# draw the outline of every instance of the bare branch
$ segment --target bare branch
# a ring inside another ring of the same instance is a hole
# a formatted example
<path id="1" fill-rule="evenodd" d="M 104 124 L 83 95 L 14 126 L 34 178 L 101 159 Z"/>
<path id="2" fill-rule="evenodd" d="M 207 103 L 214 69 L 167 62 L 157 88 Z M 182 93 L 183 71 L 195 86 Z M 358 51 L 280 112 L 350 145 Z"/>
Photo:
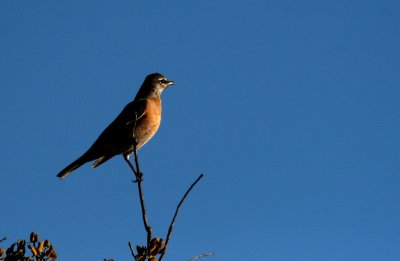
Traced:
<path id="1" fill-rule="evenodd" d="M 136 143 L 134 146 L 134 150 L 135 162 L 136 168 L 134 167 L 129 159 L 129 155 L 124 155 L 124 159 L 128 164 L 133 172 L 134 172 L 136 179 L 134 182 L 138 184 L 138 188 L 141 207 L 142 213 L 142 217 L 144 226 L 147 233 L 147 248 L 146 252 L 148 251 L 152 237 L 152 228 L 149 226 L 147 218 L 147 212 L 145 207 L 145 203 L 142 186 L 142 180 L 143 182 L 142 176 L 143 174 L 141 173 L 139 164 L 138 157 L 136 150 Z"/>
<path id="2" fill-rule="evenodd" d="M 136 257 L 135 253 L 134 252 L 133 247 L 131 242 L 128 242 L 128 243 L 131 253 L 132 256 L 135 261 L 137 260 Z"/>
<path id="3" fill-rule="evenodd" d="M 207 252 L 209 253 L 204 253 L 200 255 L 194 257 L 188 260 L 189 261 L 197 260 L 198 259 L 209 256 L 213 256 L 215 254 L 212 252 Z"/>
<path id="4" fill-rule="evenodd" d="M 169 227 L 164 248 L 161 255 L 160 256 L 159 261 L 162 261 L 163 257 L 165 254 L 168 247 L 168 245 L 174 225 L 175 221 L 181 206 L 188 195 L 193 188 L 200 180 L 204 175 L 202 173 L 189 188 L 184 195 L 179 203 L 177 207 L 173 218 Z"/>
<path id="5" fill-rule="evenodd" d="M 151 248 L 150 247 L 150 243 L 152 238 L 152 229 L 149 225 L 147 219 L 147 215 L 143 193 L 142 184 L 142 175 L 143 175 L 140 170 L 139 162 L 138 161 L 138 157 L 136 149 L 136 145 L 134 148 L 135 163 L 136 165 L 137 174 L 136 176 L 137 180 L 139 193 L 140 197 L 140 201 L 142 210 L 143 224 L 144 222 L 145 229 L 147 232 L 147 249 Z"/>

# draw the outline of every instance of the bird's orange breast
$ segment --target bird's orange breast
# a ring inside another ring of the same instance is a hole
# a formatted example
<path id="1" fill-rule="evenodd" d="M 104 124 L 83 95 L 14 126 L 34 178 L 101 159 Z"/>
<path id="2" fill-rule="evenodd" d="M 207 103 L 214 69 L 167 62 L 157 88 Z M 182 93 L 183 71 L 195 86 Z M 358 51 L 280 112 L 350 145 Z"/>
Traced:
<path id="1" fill-rule="evenodd" d="M 137 149 L 141 147 L 146 143 L 154 136 L 158 129 L 160 125 L 162 108 L 161 103 L 161 99 L 157 98 L 147 99 L 146 108 L 143 117 L 139 119 L 136 125 L 135 132 L 135 136 L 138 142 Z"/>

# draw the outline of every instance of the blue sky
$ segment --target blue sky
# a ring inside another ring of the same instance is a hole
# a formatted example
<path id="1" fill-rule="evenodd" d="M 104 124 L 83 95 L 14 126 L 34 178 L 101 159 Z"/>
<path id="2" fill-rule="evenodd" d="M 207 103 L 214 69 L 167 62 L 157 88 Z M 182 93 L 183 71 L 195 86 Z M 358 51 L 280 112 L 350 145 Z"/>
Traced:
<path id="1" fill-rule="evenodd" d="M 206 176 L 191 193 L 178 217 L 166 260 L 185 260 L 209 250 L 216 253 L 208 260 L 399 260 L 400 222 L 400 153 L 400 88 L 400 4 L 396 1 L 267 1 L 261 0 L 239 1 L 57 1 L 43 0 L 39 1 L 0 1 L 0 105 L 2 152 L 0 156 L 1 215 L 0 235 L 10 238 L 2 247 L 35 231 L 52 241 L 59 254 L 59 260 L 102 260 L 107 257 L 123 260 L 131 260 L 127 243 L 144 244 L 145 235 L 141 222 L 136 188 L 131 183 L 131 173 L 120 156 L 95 169 L 86 164 L 62 182 L 55 178 L 55 174 L 86 150 L 100 133 L 133 97 L 147 74 L 159 71 L 178 84 L 163 93 L 163 120 L 159 132 L 139 153 L 145 178 L 144 187 L 150 223 L 156 236 L 164 237 L 175 207 L 183 193 L 201 172 Z"/>

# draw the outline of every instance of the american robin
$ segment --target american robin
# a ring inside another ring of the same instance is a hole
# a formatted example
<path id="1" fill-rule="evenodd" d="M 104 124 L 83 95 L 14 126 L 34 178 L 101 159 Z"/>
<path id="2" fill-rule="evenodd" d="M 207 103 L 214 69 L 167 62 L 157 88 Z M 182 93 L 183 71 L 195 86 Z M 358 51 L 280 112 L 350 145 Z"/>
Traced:
<path id="1" fill-rule="evenodd" d="M 114 156 L 122 154 L 126 160 L 129 160 L 129 155 L 134 152 L 134 149 L 138 150 L 150 140 L 158 130 L 160 124 L 162 107 L 160 96 L 164 89 L 171 85 L 175 85 L 175 82 L 167 80 L 164 76 L 158 73 L 147 75 L 134 100 L 126 105 L 122 111 L 117 117 L 100 135 L 90 148 L 84 154 L 61 171 L 56 177 L 63 179 L 82 165 L 88 162 L 95 160 L 92 166 L 94 168 L 102 164 Z"/>

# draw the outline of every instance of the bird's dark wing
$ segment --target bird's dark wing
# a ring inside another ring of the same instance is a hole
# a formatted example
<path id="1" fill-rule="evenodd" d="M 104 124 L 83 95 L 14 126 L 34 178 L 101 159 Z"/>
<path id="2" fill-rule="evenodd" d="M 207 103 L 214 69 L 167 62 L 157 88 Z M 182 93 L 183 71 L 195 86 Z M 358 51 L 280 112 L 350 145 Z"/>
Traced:
<path id="1" fill-rule="evenodd" d="M 64 178 L 81 165 L 92 160 L 96 160 L 92 166 L 96 167 L 118 154 L 124 153 L 129 145 L 133 140 L 133 133 L 137 121 L 144 116 L 147 102 L 144 100 L 137 100 L 129 103 L 117 117 L 101 134 L 86 153 L 85 153 L 79 158 L 68 166 L 57 175 L 60 179 Z"/>
<path id="2" fill-rule="evenodd" d="M 125 147 L 132 141 L 133 137 L 133 132 L 136 125 L 136 121 L 144 116 L 147 102 L 143 99 L 144 100 L 138 100 L 128 103 L 119 115 L 115 119 L 100 135 L 88 151 L 87 153 L 91 154 L 96 158 L 101 157 L 106 155 L 113 156 L 119 154 L 124 153 Z"/>
<path id="3" fill-rule="evenodd" d="M 134 111 L 133 115 L 129 115 L 129 116 L 126 121 L 124 121 L 125 125 L 124 129 L 124 139 L 122 142 L 125 144 L 132 144 L 132 142 L 136 144 L 137 142 L 135 135 L 135 129 L 138 122 L 141 118 L 145 116 L 146 108 L 147 104 L 147 100 L 143 99 L 139 99 L 141 100 L 133 101 L 132 104 L 133 104 L 131 109 L 129 108 L 126 110 L 130 111 Z M 127 139 L 125 139 L 126 136 Z"/>
<path id="4" fill-rule="evenodd" d="M 134 128 L 136 125 L 137 120 L 138 120 L 144 116 L 147 103 L 148 102 L 144 99 L 140 99 L 127 104 L 126 106 L 119 116 L 118 116 L 116 120 L 120 117 L 122 118 L 120 119 L 126 126 L 130 126 Z"/>

